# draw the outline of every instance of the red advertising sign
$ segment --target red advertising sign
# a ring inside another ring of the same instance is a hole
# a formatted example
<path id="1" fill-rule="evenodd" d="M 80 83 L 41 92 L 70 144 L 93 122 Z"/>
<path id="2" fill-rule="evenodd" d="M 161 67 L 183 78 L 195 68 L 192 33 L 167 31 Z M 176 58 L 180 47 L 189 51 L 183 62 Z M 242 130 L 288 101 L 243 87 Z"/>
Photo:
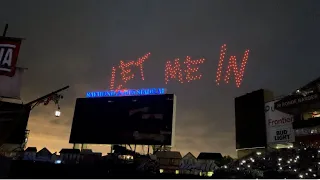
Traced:
<path id="1" fill-rule="evenodd" d="M 4 37 L 0 37 L 0 75 L 2 75 L 12 77 L 15 75 L 17 59 L 19 54 L 20 47 L 22 39 L 18 38 Z"/>

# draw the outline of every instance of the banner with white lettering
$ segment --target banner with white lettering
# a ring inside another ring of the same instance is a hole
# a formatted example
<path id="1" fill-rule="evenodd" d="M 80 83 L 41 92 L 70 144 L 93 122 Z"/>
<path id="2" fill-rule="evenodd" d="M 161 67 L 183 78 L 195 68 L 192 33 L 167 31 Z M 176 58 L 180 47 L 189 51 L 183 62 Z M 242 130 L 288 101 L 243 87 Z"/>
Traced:
<path id="1" fill-rule="evenodd" d="M 22 76 L 24 72 L 24 69 L 20 68 L 16 68 L 15 73 L 13 77 L 5 76 L 1 76 L 0 74 L 0 97 L 13 98 L 20 99 L 20 94 L 21 86 Z"/>
<path id="2" fill-rule="evenodd" d="M 267 142 L 268 144 L 283 143 L 287 143 L 294 142 L 295 140 L 294 129 L 293 131 L 292 122 L 294 121 L 294 117 L 292 115 L 281 112 L 276 110 L 275 108 L 275 104 L 278 100 L 274 101 L 272 101 L 265 104 L 265 116 L 266 122 Z"/>
<path id="3" fill-rule="evenodd" d="M 0 76 L 2 75 L 12 77 L 15 75 L 16 67 L 16 65 L 20 49 L 20 47 L 22 39 L 18 38 L 4 37 L 0 37 Z"/>

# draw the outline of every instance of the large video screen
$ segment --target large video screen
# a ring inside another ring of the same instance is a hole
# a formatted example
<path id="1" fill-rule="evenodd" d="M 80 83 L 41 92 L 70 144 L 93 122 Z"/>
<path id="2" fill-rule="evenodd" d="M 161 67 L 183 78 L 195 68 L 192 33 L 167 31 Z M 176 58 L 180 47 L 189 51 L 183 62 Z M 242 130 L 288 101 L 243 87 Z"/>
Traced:
<path id="1" fill-rule="evenodd" d="M 254 91 L 243 96 L 235 98 L 235 114 L 236 136 L 236 149 L 260 148 L 266 146 L 266 125 L 264 109 L 265 105 L 264 94 L 264 90 L 260 89 L 262 90 Z"/>
<path id="2" fill-rule="evenodd" d="M 24 143 L 26 137 L 25 136 L 26 129 L 29 117 L 30 111 L 30 107 L 26 107 L 25 105 L 21 104 L 6 102 L 1 102 L 0 100 L 0 144 L 20 144 Z"/>
<path id="3" fill-rule="evenodd" d="M 114 97 L 88 98 L 77 98 L 69 142 L 72 143 L 95 144 L 129 144 L 152 145 L 172 145 L 174 135 L 173 133 L 175 113 L 175 96 L 172 94 L 167 94 L 163 95 L 134 96 Z"/>

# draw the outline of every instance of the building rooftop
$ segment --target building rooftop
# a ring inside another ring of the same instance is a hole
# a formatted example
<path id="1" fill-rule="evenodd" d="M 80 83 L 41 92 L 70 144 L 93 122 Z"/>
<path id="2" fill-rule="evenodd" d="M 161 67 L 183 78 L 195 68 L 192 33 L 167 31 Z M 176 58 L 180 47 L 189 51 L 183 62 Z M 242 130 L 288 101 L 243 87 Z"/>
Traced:
<path id="1" fill-rule="evenodd" d="M 202 152 L 198 155 L 197 159 L 200 160 L 219 160 L 223 158 L 222 154 L 220 153 L 214 153 Z"/>
<path id="2" fill-rule="evenodd" d="M 35 147 L 29 147 L 24 151 L 27 152 L 37 152 L 37 148 Z"/>
<path id="3" fill-rule="evenodd" d="M 66 153 L 71 154 L 79 154 L 80 152 L 80 150 L 78 149 L 63 149 L 65 148 L 61 149 L 59 153 L 61 154 L 62 153 L 68 154 Z"/>
<path id="4" fill-rule="evenodd" d="M 158 157 L 156 158 L 164 158 L 177 159 L 181 159 L 182 157 L 180 152 L 176 151 L 159 151 L 154 154 Z"/>

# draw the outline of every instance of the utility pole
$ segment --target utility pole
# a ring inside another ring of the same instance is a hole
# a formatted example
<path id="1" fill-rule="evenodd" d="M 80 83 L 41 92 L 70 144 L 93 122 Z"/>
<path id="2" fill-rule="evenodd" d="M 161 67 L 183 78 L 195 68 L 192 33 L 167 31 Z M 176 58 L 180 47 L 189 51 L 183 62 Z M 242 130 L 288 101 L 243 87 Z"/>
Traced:
<path id="1" fill-rule="evenodd" d="M 3 34 L 2 36 L 5 37 L 8 29 L 8 24 L 6 24 L 4 29 Z"/>

